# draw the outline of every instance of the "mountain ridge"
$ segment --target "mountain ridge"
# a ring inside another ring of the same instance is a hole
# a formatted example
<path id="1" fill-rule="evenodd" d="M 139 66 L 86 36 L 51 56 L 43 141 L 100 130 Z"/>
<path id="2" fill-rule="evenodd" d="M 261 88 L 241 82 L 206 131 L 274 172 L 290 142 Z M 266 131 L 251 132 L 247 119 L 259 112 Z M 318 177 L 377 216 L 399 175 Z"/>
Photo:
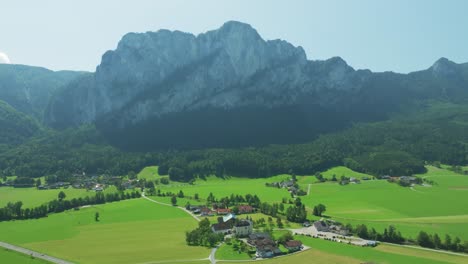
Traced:
<path id="1" fill-rule="evenodd" d="M 161 30 L 154 32 L 125 34 L 115 50 L 106 52 L 95 72 L 73 81 L 52 99 L 45 115 L 45 123 L 57 129 L 89 123 L 93 123 L 118 144 L 121 138 L 127 138 L 130 146 L 142 139 L 153 143 L 139 143 L 150 148 L 169 147 L 191 137 L 200 144 L 180 145 L 194 147 L 239 146 L 248 145 L 257 141 L 265 144 L 282 142 L 289 143 L 300 143 L 311 139 L 320 134 L 346 127 L 353 123 L 383 120 L 404 106 L 413 104 L 417 101 L 438 98 L 455 101 L 468 99 L 468 64 L 457 64 L 441 58 L 428 69 L 408 74 L 400 74 L 391 72 L 375 73 L 368 70 L 355 70 L 338 56 L 322 61 L 307 60 L 304 50 L 283 40 L 263 40 L 256 30 L 248 24 L 230 21 L 218 29 L 195 35 L 178 31 Z M 278 131 L 293 126 L 305 132 L 284 133 Z M 266 134 L 274 134 L 267 140 L 262 140 Z M 217 138 L 216 143 L 209 143 L 212 138 Z M 204 126 L 208 129 L 199 129 L 195 126 Z M 231 127 L 232 122 L 239 127 Z"/>

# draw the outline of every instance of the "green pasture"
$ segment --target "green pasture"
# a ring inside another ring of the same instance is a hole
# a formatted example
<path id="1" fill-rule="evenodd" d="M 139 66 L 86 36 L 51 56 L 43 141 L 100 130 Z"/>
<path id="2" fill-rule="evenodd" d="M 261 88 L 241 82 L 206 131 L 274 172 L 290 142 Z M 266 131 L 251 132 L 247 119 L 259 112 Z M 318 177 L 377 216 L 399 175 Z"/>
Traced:
<path id="1" fill-rule="evenodd" d="M 151 181 L 162 179 L 160 178 L 167 177 L 167 175 L 163 176 L 158 174 L 158 166 L 149 166 L 144 168 L 137 174 L 137 178 L 140 179 L 153 180 Z"/>
<path id="2" fill-rule="evenodd" d="M 53 214 L 46 218 L 34 220 L 0 222 L 0 240 L 35 250 L 78 263 L 137 263 L 157 261 L 190 260 L 207 258 L 209 254 L 209 249 L 201 247 L 190 247 L 185 244 L 185 232 L 196 227 L 197 223 L 194 219 L 180 209 L 156 204 L 143 199 L 134 199 L 85 208 L 78 211 L 69 211 L 57 214 Z M 100 212 L 100 222 L 94 220 L 95 212 Z"/>
<path id="3" fill-rule="evenodd" d="M 332 179 L 333 175 L 335 175 L 338 180 L 339 180 L 341 176 L 344 176 L 349 178 L 352 177 L 359 179 L 362 179 L 363 177 L 367 177 L 371 179 L 373 178 L 373 176 L 368 174 L 357 172 L 350 169 L 344 166 L 338 166 L 329 169 L 323 172 L 322 173 L 323 177 L 327 179 Z"/>
<path id="4" fill-rule="evenodd" d="M 59 191 L 64 191 L 66 195 L 66 199 L 70 199 L 75 198 L 94 195 L 93 191 L 88 192 L 84 189 L 76 189 L 72 188 L 64 189 L 39 190 L 36 188 L 22 188 L 4 187 L 0 187 L 0 207 L 5 206 L 8 202 L 12 202 L 23 201 L 23 208 L 29 208 L 39 206 L 52 200 L 57 199 Z"/>
<path id="5" fill-rule="evenodd" d="M 422 249 L 409 248 L 398 246 L 383 244 L 374 248 L 368 247 L 361 247 L 335 242 L 312 238 L 304 236 L 296 236 L 295 239 L 301 240 L 305 246 L 311 247 L 308 250 L 290 255 L 266 260 L 247 262 L 248 263 L 282 264 L 295 263 L 327 263 L 370 263 L 399 264 L 403 263 L 420 264 L 452 263 L 459 264 L 466 263 L 468 257 L 451 255 L 444 253 L 427 251 Z M 247 255 L 228 251 L 232 248 L 222 246 L 216 256 L 220 263 L 246 263 L 246 259 Z M 236 258 L 236 254 L 241 256 L 238 260 L 244 260 L 240 262 L 231 261 Z M 231 262 L 223 262 L 222 259 L 227 260 Z"/>
<path id="6" fill-rule="evenodd" d="M 1 263 L 22 264 L 43 264 L 50 263 L 43 260 L 35 258 L 33 258 L 30 256 L 19 253 L 2 248 L 0 248 L 0 261 Z"/>
<path id="7" fill-rule="evenodd" d="M 361 224 L 367 224 L 381 231 L 390 224 L 394 225 L 406 236 L 416 237 L 417 233 L 422 230 L 441 235 L 449 234 L 453 236 L 458 236 L 463 240 L 468 240 L 468 176 L 457 174 L 451 171 L 428 166 L 428 173 L 419 176 L 435 181 L 435 186 L 417 186 L 413 188 L 403 187 L 380 180 L 364 181 L 360 184 L 353 184 L 342 186 L 335 183 L 312 184 L 310 196 L 301 198 L 310 208 L 319 202 L 328 206 L 325 214 L 344 223 Z"/>
<path id="8" fill-rule="evenodd" d="M 402 187 L 397 184 L 388 182 L 384 180 L 373 180 L 363 181 L 359 184 L 340 185 L 335 182 L 316 183 L 315 176 L 298 176 L 298 182 L 301 188 L 307 191 L 310 185 L 310 195 L 300 197 L 310 211 L 317 203 L 324 203 L 327 207 L 326 215 L 344 223 L 359 224 L 365 224 L 376 229 L 381 232 L 389 225 L 394 225 L 405 236 L 414 238 L 422 230 L 431 233 L 437 233 L 441 236 L 447 234 L 458 236 L 463 240 L 468 240 L 468 176 L 455 173 L 451 171 L 428 166 L 428 172 L 419 176 L 435 182 L 435 186 L 428 186 Z M 265 183 L 290 179 L 290 175 L 279 175 L 270 178 L 260 179 L 251 179 L 228 177 L 224 179 L 213 177 L 197 180 L 194 185 L 182 184 L 172 184 L 165 186 L 159 186 L 162 192 L 169 192 L 178 193 L 181 189 L 187 197 L 198 193 L 203 202 L 211 191 L 217 199 L 232 194 L 257 194 L 263 202 L 280 202 L 283 197 L 290 199 L 290 194 L 284 189 L 266 187 Z M 322 173 L 327 177 L 336 174 L 338 178 L 343 174 L 349 177 L 356 177 L 361 178 L 367 175 L 358 173 L 344 167 L 336 167 Z M 184 206 L 186 201 L 182 200 L 178 204 Z"/>

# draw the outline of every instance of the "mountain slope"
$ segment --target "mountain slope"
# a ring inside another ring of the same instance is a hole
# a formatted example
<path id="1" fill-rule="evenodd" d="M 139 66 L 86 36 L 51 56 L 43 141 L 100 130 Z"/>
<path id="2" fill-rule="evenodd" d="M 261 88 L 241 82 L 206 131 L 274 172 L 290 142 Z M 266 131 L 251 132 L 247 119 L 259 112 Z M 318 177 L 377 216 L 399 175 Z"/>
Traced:
<path id="1" fill-rule="evenodd" d="M 40 130 L 40 126 L 34 119 L 30 117 L 25 114 L 15 110 L 15 109 L 5 102 L 0 100 L 0 144 L 11 145 L 17 145 L 23 142 L 34 135 Z"/>
<path id="2" fill-rule="evenodd" d="M 125 148 L 137 150 L 148 150 L 160 148 L 194 148 L 224 146 L 231 147 L 280 143 L 297 143 L 310 141 L 317 135 L 342 129 L 356 122 L 366 122 L 386 119 L 391 115 L 405 109 L 416 107 L 424 100 L 446 100 L 459 103 L 468 100 L 468 64 L 459 65 L 442 58 L 426 70 L 405 75 L 390 72 L 374 73 L 367 70 L 355 70 L 338 57 L 323 61 L 308 61 L 302 49 L 280 40 L 264 41 L 252 26 L 238 22 L 227 22 L 221 28 L 195 36 L 187 33 L 163 30 L 139 34 L 131 33 L 123 37 L 115 51 L 109 51 L 104 54 L 95 74 L 84 75 L 71 83 L 53 98 L 45 116 L 47 124 L 59 128 L 94 123 L 115 144 Z"/>
<path id="3" fill-rule="evenodd" d="M 43 68 L 21 65 L 0 64 L 0 99 L 6 102 L 19 111 L 42 120 L 42 116 L 52 94 L 60 87 L 81 74 L 81 72 L 64 71 L 54 72 Z"/>

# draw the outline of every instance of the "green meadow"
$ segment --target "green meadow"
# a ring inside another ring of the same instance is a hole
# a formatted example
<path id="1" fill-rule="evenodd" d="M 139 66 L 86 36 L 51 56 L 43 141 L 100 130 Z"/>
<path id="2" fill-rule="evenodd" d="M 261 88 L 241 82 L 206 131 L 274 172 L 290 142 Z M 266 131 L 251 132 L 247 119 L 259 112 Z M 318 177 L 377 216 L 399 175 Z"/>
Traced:
<path id="1" fill-rule="evenodd" d="M 156 204 L 143 199 L 134 199 L 85 208 L 78 211 L 69 211 L 57 214 L 52 214 L 46 218 L 34 220 L 0 222 L 0 240 L 78 263 L 138 263 L 156 261 L 164 261 L 204 259 L 208 257 L 210 250 L 202 247 L 190 247 L 185 244 L 185 232 L 196 227 L 197 223 L 194 219 L 180 209 Z M 99 212 L 101 220 L 97 223 L 94 219 L 95 212 Z"/>
<path id="2" fill-rule="evenodd" d="M 295 263 L 313 263 L 331 263 L 382 263 L 389 264 L 393 263 L 398 264 L 402 263 L 423 264 L 450 263 L 461 264 L 466 263 L 468 257 L 452 255 L 438 252 L 434 252 L 421 249 L 409 248 L 398 246 L 383 244 L 374 248 L 370 247 L 361 247 L 302 236 L 295 236 L 295 239 L 301 240 L 306 246 L 311 247 L 308 250 L 283 257 L 279 257 L 267 260 L 247 262 L 248 263 L 282 264 Z M 247 254 L 240 254 L 232 250 L 232 247 L 223 245 L 217 252 L 216 257 L 220 263 L 233 263 L 232 260 L 243 260 L 243 262 L 234 262 L 235 263 L 245 263 L 248 258 Z"/>
<path id="3" fill-rule="evenodd" d="M 206 199 L 211 192 L 217 199 L 235 194 L 243 195 L 250 194 L 259 196 L 262 202 L 277 202 L 281 201 L 283 197 L 291 198 L 290 194 L 283 189 L 271 187 L 266 187 L 265 183 L 277 182 L 280 181 L 290 179 L 290 175 L 279 175 L 264 179 L 250 179 L 233 177 L 219 178 L 212 176 L 210 176 L 205 179 L 197 179 L 193 185 L 177 183 L 172 183 L 168 185 L 161 185 L 157 188 L 160 188 L 162 192 L 170 192 L 177 193 L 181 190 L 188 196 L 194 196 L 194 194 L 198 193 L 201 199 Z"/>
<path id="4" fill-rule="evenodd" d="M 43 260 L 35 258 L 31 258 L 30 256 L 19 253 L 1 248 L 0 249 L 0 259 L 1 263 L 24 264 L 43 264 L 50 263 Z"/>
<path id="5" fill-rule="evenodd" d="M 373 180 L 361 181 L 361 184 L 351 184 L 342 186 L 334 182 L 317 183 L 314 176 L 298 176 L 298 182 L 301 188 L 307 191 L 310 185 L 310 194 L 300 198 L 310 210 L 318 203 L 324 203 L 327 207 L 326 215 L 344 223 L 359 224 L 365 224 L 376 229 L 381 232 L 390 225 L 394 225 L 406 237 L 416 237 L 421 230 L 431 233 L 437 233 L 441 236 L 448 234 L 459 237 L 463 240 L 468 240 L 468 176 L 455 173 L 451 171 L 428 166 L 428 172 L 419 176 L 434 181 L 436 185 L 428 186 L 402 187 L 394 183 L 390 183 L 384 180 Z M 249 179 L 232 177 L 218 178 L 212 176 L 205 179 L 197 179 L 193 185 L 177 183 L 159 186 L 162 192 L 169 192 L 178 193 L 180 189 L 188 196 L 193 196 L 196 192 L 203 200 L 212 192 L 218 199 L 232 194 L 257 194 L 263 202 L 281 202 L 283 197 L 290 199 L 290 194 L 284 189 L 266 187 L 265 183 L 290 179 L 290 175 L 280 175 L 264 179 Z M 342 175 L 360 178 L 368 175 L 356 172 L 344 167 L 336 167 L 321 173 L 327 178 L 331 178 L 334 173 L 338 178 Z M 180 200 L 179 205 L 185 205 L 186 200 Z M 169 202 L 169 198 L 163 198 Z"/>
<path id="6" fill-rule="evenodd" d="M 8 202 L 12 202 L 23 201 L 23 208 L 29 208 L 39 206 L 52 200 L 57 199 L 59 191 L 63 191 L 66 195 L 66 199 L 69 200 L 75 198 L 90 196 L 94 196 L 96 192 L 92 191 L 88 191 L 84 189 L 77 189 L 73 188 L 61 189 L 39 190 L 36 188 L 22 188 L 4 187 L 0 187 L 0 207 L 5 206 Z M 117 190 L 114 186 L 110 186 L 104 190 L 104 193 L 112 192 L 116 192 Z"/>
<path id="7" fill-rule="evenodd" d="M 185 244 L 185 232 L 196 227 L 198 223 L 186 213 L 175 207 L 159 205 L 143 199 L 134 199 L 83 208 L 78 211 L 70 211 L 35 220 L 0 222 L 0 240 L 78 263 L 149 263 L 156 262 L 169 263 L 173 261 L 179 263 L 210 263 L 207 259 L 211 249 L 200 247 L 190 247 Z M 391 223 L 406 237 L 415 237 L 420 230 L 432 233 L 438 233 L 442 238 L 446 233 L 468 241 L 468 176 L 455 173 L 446 169 L 428 166 L 428 173 L 419 176 L 435 182 L 434 186 L 418 186 L 407 188 L 382 180 L 368 180 L 361 183 L 342 186 L 334 182 L 318 183 L 314 176 L 298 176 L 298 183 L 304 191 L 310 187 L 310 194 L 300 198 L 309 209 L 320 202 L 327 206 L 326 215 L 343 223 L 365 224 L 381 232 Z M 360 263 L 364 262 L 385 263 L 466 263 L 467 258 L 447 254 L 383 244 L 375 248 L 364 248 L 300 236 L 300 240 L 312 249 L 293 255 L 260 262 L 268 264 L 293 263 L 306 263 L 313 259 L 315 263 Z M 265 184 L 289 179 L 290 175 L 279 175 L 264 179 L 249 179 L 233 177 L 197 179 L 193 185 L 176 182 L 157 186 L 161 191 L 176 193 L 182 190 L 187 197 L 198 193 L 202 201 L 195 201 L 188 198 L 178 198 L 178 206 L 184 206 L 188 202 L 192 204 L 204 204 L 209 192 L 218 198 L 236 194 L 257 194 L 263 202 L 281 202 L 282 198 L 290 199 L 291 195 L 284 189 L 266 187 Z M 32 188 L 26 189 L 0 188 L 1 203 L 20 198 L 26 206 L 38 205 L 56 198 L 60 190 L 40 191 Z M 231 247 L 224 245 L 217 252 L 216 259 L 248 261 L 248 256 L 233 251 Z M 337 167 L 323 172 L 324 177 L 330 178 L 334 175 L 360 178 L 367 176 L 342 167 Z M 165 177 L 157 174 L 157 167 L 147 167 L 137 177 L 153 180 Z M 21 257 L 26 261 L 39 261 L 10 252 L 0 252 L 0 260 Z M 66 189 L 67 199 L 87 195 L 85 190 Z M 169 204 L 171 197 L 150 197 L 155 200 Z M 250 215 L 254 219 L 269 217 L 258 213 Z M 93 217 L 97 211 L 100 215 L 100 221 L 96 222 Z M 300 224 L 292 224 L 287 228 L 298 228 Z M 217 217 L 210 217 L 210 221 L 215 222 Z M 34 263 L 17 261 L 11 263 Z M 310 213 L 309 218 L 316 219 Z"/>
<path id="8" fill-rule="evenodd" d="M 36 188 L 22 188 L 4 187 L 0 187 L 0 207 L 5 206 L 8 202 L 12 202 L 23 201 L 23 208 L 29 208 L 41 205 L 50 201 L 57 198 L 60 191 L 64 191 L 67 196 L 66 199 L 70 199 L 74 198 L 83 197 L 87 195 L 90 195 L 94 192 L 88 192 L 83 189 L 76 189 L 72 188 L 64 189 L 39 190 Z"/>

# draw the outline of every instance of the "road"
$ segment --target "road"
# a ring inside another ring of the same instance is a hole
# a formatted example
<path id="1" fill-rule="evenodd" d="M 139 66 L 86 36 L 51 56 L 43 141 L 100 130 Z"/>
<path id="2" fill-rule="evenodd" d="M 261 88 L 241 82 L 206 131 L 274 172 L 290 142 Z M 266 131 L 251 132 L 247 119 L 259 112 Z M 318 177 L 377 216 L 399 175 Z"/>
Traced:
<path id="1" fill-rule="evenodd" d="M 216 264 L 216 260 L 215 257 L 216 252 L 219 247 L 220 246 L 216 246 L 216 247 L 212 249 L 208 259 L 210 260 L 211 264 Z"/>
<path id="2" fill-rule="evenodd" d="M 0 247 L 2 247 L 6 249 L 14 251 L 37 258 L 42 259 L 48 261 L 52 263 L 61 264 L 72 264 L 74 263 L 64 260 L 60 259 L 50 256 L 34 251 L 4 242 L 0 242 Z"/>
<path id="3" fill-rule="evenodd" d="M 143 191 L 142 196 L 143 198 L 151 202 L 162 205 L 167 206 L 174 207 L 173 205 L 165 203 L 160 202 L 152 199 L 146 196 L 144 192 Z M 196 220 L 199 222 L 202 220 L 184 207 L 177 206 L 178 209 L 182 210 L 191 216 Z"/>

